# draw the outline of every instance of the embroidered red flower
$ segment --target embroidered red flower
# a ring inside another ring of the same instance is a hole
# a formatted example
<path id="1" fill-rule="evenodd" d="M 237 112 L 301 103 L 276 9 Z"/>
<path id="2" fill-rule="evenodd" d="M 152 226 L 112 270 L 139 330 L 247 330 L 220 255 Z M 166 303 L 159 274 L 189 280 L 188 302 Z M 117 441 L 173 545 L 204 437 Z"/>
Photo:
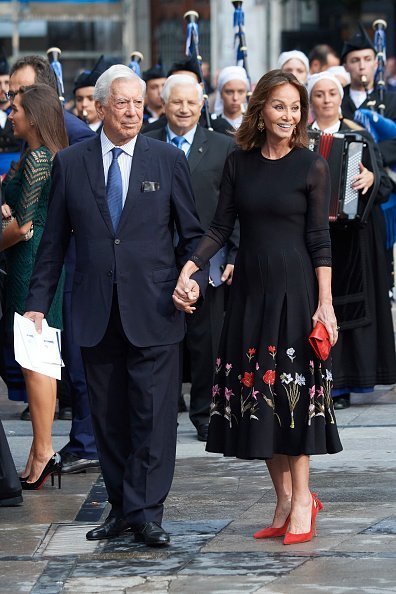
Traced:
<path id="1" fill-rule="evenodd" d="M 276 346 L 271 345 L 269 346 L 268 347 L 268 351 L 271 356 L 275 359 L 276 351 Z"/>
<path id="2" fill-rule="evenodd" d="M 242 383 L 247 387 L 252 387 L 254 383 L 254 373 L 252 372 L 244 372 L 244 376 L 242 377 L 241 382 Z"/>
<path id="3" fill-rule="evenodd" d="M 256 353 L 256 349 L 254 348 L 250 348 L 248 349 L 248 353 L 251 357 L 252 356 Z"/>
<path id="4" fill-rule="evenodd" d="M 273 370 L 267 370 L 264 375 L 263 378 L 263 382 L 269 385 L 273 385 L 275 382 L 275 371 Z"/>

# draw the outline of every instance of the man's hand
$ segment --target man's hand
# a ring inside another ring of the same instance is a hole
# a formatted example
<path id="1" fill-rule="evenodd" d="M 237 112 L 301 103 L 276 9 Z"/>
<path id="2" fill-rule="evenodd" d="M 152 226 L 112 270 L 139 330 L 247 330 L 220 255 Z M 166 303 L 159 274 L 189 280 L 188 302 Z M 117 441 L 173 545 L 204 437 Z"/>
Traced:
<path id="1" fill-rule="evenodd" d="M 38 334 L 41 334 L 42 330 L 42 321 L 44 318 L 44 314 L 40 312 L 29 311 L 24 314 L 24 318 L 25 317 L 33 321 L 35 325 L 35 328 Z"/>
<path id="2" fill-rule="evenodd" d="M 222 282 L 226 282 L 228 286 L 232 284 L 233 277 L 234 267 L 234 265 L 233 264 L 227 264 L 221 277 Z"/>
<path id="3" fill-rule="evenodd" d="M 200 291 L 198 283 L 195 280 L 191 279 L 182 272 L 179 277 L 177 284 L 173 293 L 173 300 L 175 307 L 181 311 L 192 314 L 196 308 L 191 306 L 199 299 Z"/>

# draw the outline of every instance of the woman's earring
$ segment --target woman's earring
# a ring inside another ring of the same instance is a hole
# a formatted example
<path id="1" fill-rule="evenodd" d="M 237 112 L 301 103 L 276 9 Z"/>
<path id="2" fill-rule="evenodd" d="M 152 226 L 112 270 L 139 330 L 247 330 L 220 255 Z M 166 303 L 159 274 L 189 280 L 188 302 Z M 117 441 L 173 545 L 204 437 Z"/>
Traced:
<path id="1" fill-rule="evenodd" d="M 263 132 L 265 129 L 265 124 L 262 116 L 260 114 L 257 125 L 257 130 L 258 128 L 259 132 Z"/>

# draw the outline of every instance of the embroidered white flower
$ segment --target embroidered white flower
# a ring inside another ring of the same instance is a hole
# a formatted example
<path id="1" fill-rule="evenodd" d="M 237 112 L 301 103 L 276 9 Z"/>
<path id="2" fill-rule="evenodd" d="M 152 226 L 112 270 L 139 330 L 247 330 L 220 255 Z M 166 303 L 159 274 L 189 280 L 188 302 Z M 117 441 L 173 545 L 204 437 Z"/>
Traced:
<path id="1" fill-rule="evenodd" d="M 294 381 L 291 374 L 282 373 L 280 376 L 281 382 L 284 384 L 289 384 Z"/>
<path id="2" fill-rule="evenodd" d="M 326 370 L 326 380 L 328 381 L 332 381 L 333 378 L 332 373 L 332 372 L 327 369 Z"/>
<path id="3" fill-rule="evenodd" d="M 290 348 L 286 350 L 286 353 L 292 362 L 294 362 L 293 361 L 295 357 L 295 350 L 294 348 Z"/>
<path id="4" fill-rule="evenodd" d="M 305 385 L 305 378 L 303 375 L 296 373 L 295 374 L 295 384 L 300 386 Z"/>

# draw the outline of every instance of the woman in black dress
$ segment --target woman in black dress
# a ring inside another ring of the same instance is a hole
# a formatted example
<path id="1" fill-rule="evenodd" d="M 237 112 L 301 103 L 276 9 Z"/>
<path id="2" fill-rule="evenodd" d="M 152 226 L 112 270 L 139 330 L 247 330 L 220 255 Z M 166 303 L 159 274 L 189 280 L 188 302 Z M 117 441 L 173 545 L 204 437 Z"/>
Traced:
<path id="1" fill-rule="evenodd" d="M 329 197 L 329 175 L 327 163 L 318 155 L 305 148 L 307 141 L 308 96 L 305 87 L 291 74 L 275 70 L 261 77 L 250 100 L 245 118 L 235 137 L 240 149 L 233 152 L 226 162 L 218 207 L 212 225 L 183 269 L 174 296 L 176 306 L 197 294 L 191 274 L 203 267 L 231 233 L 237 216 L 240 223 L 241 239 L 216 367 L 207 450 L 244 459 L 265 459 L 277 494 L 277 503 L 272 526 L 255 533 L 256 538 L 285 535 L 285 545 L 310 540 L 315 532 L 315 519 L 321 503 L 309 490 L 309 456 L 313 454 L 336 453 L 342 449 L 338 435 L 331 396 L 332 377 L 329 360 L 324 363 L 316 359 L 308 343 L 308 336 L 318 319 L 326 325 L 333 346 L 337 339 L 337 324 L 332 305 L 331 284 L 331 253 L 328 219 Z"/>
<path id="2" fill-rule="evenodd" d="M 396 382 L 396 362 L 392 318 L 388 290 L 388 277 L 385 246 L 385 225 L 381 204 L 387 201 L 392 190 L 392 184 L 383 167 L 381 155 L 370 134 L 353 121 L 342 119 L 340 112 L 343 90 L 337 79 L 329 72 L 312 75 L 308 87 L 312 111 L 315 117 L 311 128 L 329 134 L 354 132 L 365 138 L 366 146 L 363 150 L 359 173 L 354 181 L 353 188 L 360 191 L 362 201 L 370 194 L 374 182 L 378 180 L 378 187 L 370 213 L 365 226 L 353 221 L 347 224 L 337 222 L 330 224 L 333 258 L 333 286 L 334 306 L 341 329 L 338 343 L 332 354 L 334 379 L 333 394 L 335 408 L 347 408 L 350 404 L 350 392 L 371 392 L 376 384 L 391 385 Z M 372 144 L 374 160 L 367 148 Z"/>

